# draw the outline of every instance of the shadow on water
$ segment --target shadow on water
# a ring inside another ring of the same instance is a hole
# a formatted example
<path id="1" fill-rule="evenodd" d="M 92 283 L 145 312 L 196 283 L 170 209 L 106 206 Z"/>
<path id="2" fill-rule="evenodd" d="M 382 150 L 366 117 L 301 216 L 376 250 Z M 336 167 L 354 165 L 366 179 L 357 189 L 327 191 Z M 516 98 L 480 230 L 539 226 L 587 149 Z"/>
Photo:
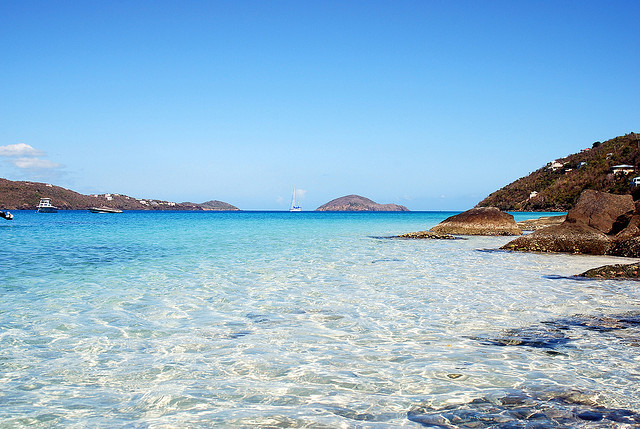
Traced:
<path id="1" fill-rule="evenodd" d="M 585 281 L 601 281 L 605 280 L 622 281 L 632 281 L 636 282 L 640 281 L 640 278 L 621 277 L 619 278 L 614 277 L 612 278 L 606 278 L 588 277 L 577 275 L 570 276 L 552 275 L 544 275 L 543 278 L 553 280 L 562 280 Z"/>
<path id="2" fill-rule="evenodd" d="M 475 249 L 476 251 L 484 253 L 512 253 L 512 251 L 508 250 L 492 248 L 483 248 L 479 249 Z"/>
<path id="3" fill-rule="evenodd" d="M 372 265 L 373 263 L 390 262 L 403 262 L 406 260 L 394 258 L 385 258 L 381 259 L 371 260 Z"/>
<path id="4" fill-rule="evenodd" d="M 571 276 L 551 275 L 543 275 L 542 278 L 553 280 L 563 280 L 584 281 L 588 281 L 603 280 L 601 279 L 589 278 L 585 277 L 575 276 Z"/>

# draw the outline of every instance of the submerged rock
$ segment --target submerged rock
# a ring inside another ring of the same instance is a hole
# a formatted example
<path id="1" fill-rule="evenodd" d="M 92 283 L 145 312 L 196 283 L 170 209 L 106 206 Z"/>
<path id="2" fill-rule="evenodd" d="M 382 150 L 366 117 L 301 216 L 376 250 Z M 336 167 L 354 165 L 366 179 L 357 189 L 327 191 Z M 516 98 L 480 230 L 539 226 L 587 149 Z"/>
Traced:
<path id="1" fill-rule="evenodd" d="M 604 333 L 619 330 L 628 330 L 625 335 L 632 340 L 640 339 L 640 313 L 628 313 L 624 314 L 604 315 L 576 315 L 542 322 L 534 325 L 516 329 L 506 330 L 497 335 L 471 337 L 485 345 L 508 346 L 519 346 L 548 349 L 555 349 L 572 341 L 571 330 L 577 328 Z"/>
<path id="2" fill-rule="evenodd" d="M 472 209 L 454 216 L 449 217 L 434 227 L 430 229 L 430 232 L 443 234 L 466 235 L 485 235 L 492 236 L 521 235 L 522 231 L 516 224 L 513 216 L 494 207 L 482 207 Z"/>
<path id="3" fill-rule="evenodd" d="M 450 234 L 446 234 L 429 231 L 419 231 L 417 232 L 412 232 L 404 234 L 399 235 L 393 238 L 417 239 L 456 239 L 456 237 Z"/>
<path id="4" fill-rule="evenodd" d="M 424 405 L 416 407 L 407 413 L 407 418 L 426 427 L 437 428 L 540 428 L 573 427 L 590 422 L 604 422 L 609 428 L 617 423 L 636 425 L 640 423 L 640 414 L 626 409 L 608 408 L 598 405 L 593 396 L 574 389 L 563 390 L 550 388 L 535 391 L 508 390 L 477 398 L 467 403 L 451 405 L 440 408 Z"/>
<path id="5" fill-rule="evenodd" d="M 561 327 L 543 323 L 539 325 L 524 328 L 507 330 L 496 336 L 485 336 L 471 337 L 486 345 L 509 346 L 524 346 L 538 348 L 553 349 L 557 346 L 567 344 L 570 340 Z"/>
<path id="6" fill-rule="evenodd" d="M 567 389 L 550 386 L 543 386 L 519 390 L 488 390 L 482 396 L 465 403 L 435 407 L 431 405 L 422 405 L 414 407 L 406 414 L 409 420 L 431 428 L 546 428 L 585 427 L 640 427 L 640 414 L 633 410 L 603 407 L 597 400 L 598 395 L 571 388 Z M 611 339 L 621 340 L 635 346 L 633 339 L 640 337 L 640 312 L 613 315 L 578 315 L 560 318 L 518 329 L 507 330 L 498 335 L 479 338 L 474 338 L 488 345 L 542 348 L 551 355 L 562 354 L 552 349 L 565 345 L 578 333 L 571 331 L 579 329 L 594 331 Z M 591 426 L 592 422 L 599 422 L 597 426 Z"/>

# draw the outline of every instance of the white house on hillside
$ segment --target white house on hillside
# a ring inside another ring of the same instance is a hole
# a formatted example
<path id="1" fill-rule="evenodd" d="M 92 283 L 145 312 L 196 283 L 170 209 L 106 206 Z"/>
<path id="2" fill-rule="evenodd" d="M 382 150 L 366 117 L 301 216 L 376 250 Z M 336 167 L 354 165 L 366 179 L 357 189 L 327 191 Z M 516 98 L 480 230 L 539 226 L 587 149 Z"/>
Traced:
<path id="1" fill-rule="evenodd" d="M 635 172 L 635 167 L 631 165 L 615 165 L 617 166 L 612 166 L 610 169 L 612 173 L 616 174 L 618 173 L 622 173 L 627 174 Z"/>
<path id="2" fill-rule="evenodd" d="M 555 171 L 563 167 L 563 164 L 557 161 L 557 160 L 548 164 L 550 169 L 551 168 L 554 172 Z"/>

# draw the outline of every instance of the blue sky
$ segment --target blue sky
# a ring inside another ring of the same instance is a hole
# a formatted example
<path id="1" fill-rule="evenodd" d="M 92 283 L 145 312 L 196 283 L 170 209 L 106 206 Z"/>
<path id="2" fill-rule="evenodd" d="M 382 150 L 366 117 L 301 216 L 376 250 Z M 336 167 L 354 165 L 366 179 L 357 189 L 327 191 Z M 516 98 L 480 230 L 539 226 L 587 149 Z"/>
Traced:
<path id="1" fill-rule="evenodd" d="M 401 203 L 413 210 L 463 210 L 473 206 L 491 192 L 553 160 L 618 135 L 640 131 L 640 43 L 639 1 L 18 1 L 0 0 L 0 178 L 46 181 L 84 193 L 116 192 L 138 197 L 183 201 L 223 200 L 244 209 L 287 209 L 293 185 L 300 189 L 300 203 L 306 211 L 345 194 L 360 194 L 382 203 Z"/>

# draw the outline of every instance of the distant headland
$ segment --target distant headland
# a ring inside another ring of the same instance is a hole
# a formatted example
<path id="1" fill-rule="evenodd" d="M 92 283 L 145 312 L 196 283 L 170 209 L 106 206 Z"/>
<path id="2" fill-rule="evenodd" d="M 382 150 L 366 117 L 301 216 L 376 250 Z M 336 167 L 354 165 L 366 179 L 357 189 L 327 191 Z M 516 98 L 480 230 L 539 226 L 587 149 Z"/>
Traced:
<path id="1" fill-rule="evenodd" d="M 68 210 L 81 210 L 97 206 L 114 208 L 122 210 L 199 210 L 238 211 L 237 207 L 227 203 L 215 200 L 199 203 L 184 202 L 179 203 L 154 199 L 137 198 L 119 194 L 102 194 L 84 195 L 71 190 L 50 184 L 30 181 L 12 181 L 0 178 L 0 207 L 9 210 L 35 210 L 41 198 L 51 198 L 52 204 L 61 209 Z"/>
<path id="2" fill-rule="evenodd" d="M 409 209 L 404 206 L 395 204 L 379 204 L 367 198 L 357 195 L 348 195 L 333 200 L 317 208 L 316 211 L 409 211 Z"/>

